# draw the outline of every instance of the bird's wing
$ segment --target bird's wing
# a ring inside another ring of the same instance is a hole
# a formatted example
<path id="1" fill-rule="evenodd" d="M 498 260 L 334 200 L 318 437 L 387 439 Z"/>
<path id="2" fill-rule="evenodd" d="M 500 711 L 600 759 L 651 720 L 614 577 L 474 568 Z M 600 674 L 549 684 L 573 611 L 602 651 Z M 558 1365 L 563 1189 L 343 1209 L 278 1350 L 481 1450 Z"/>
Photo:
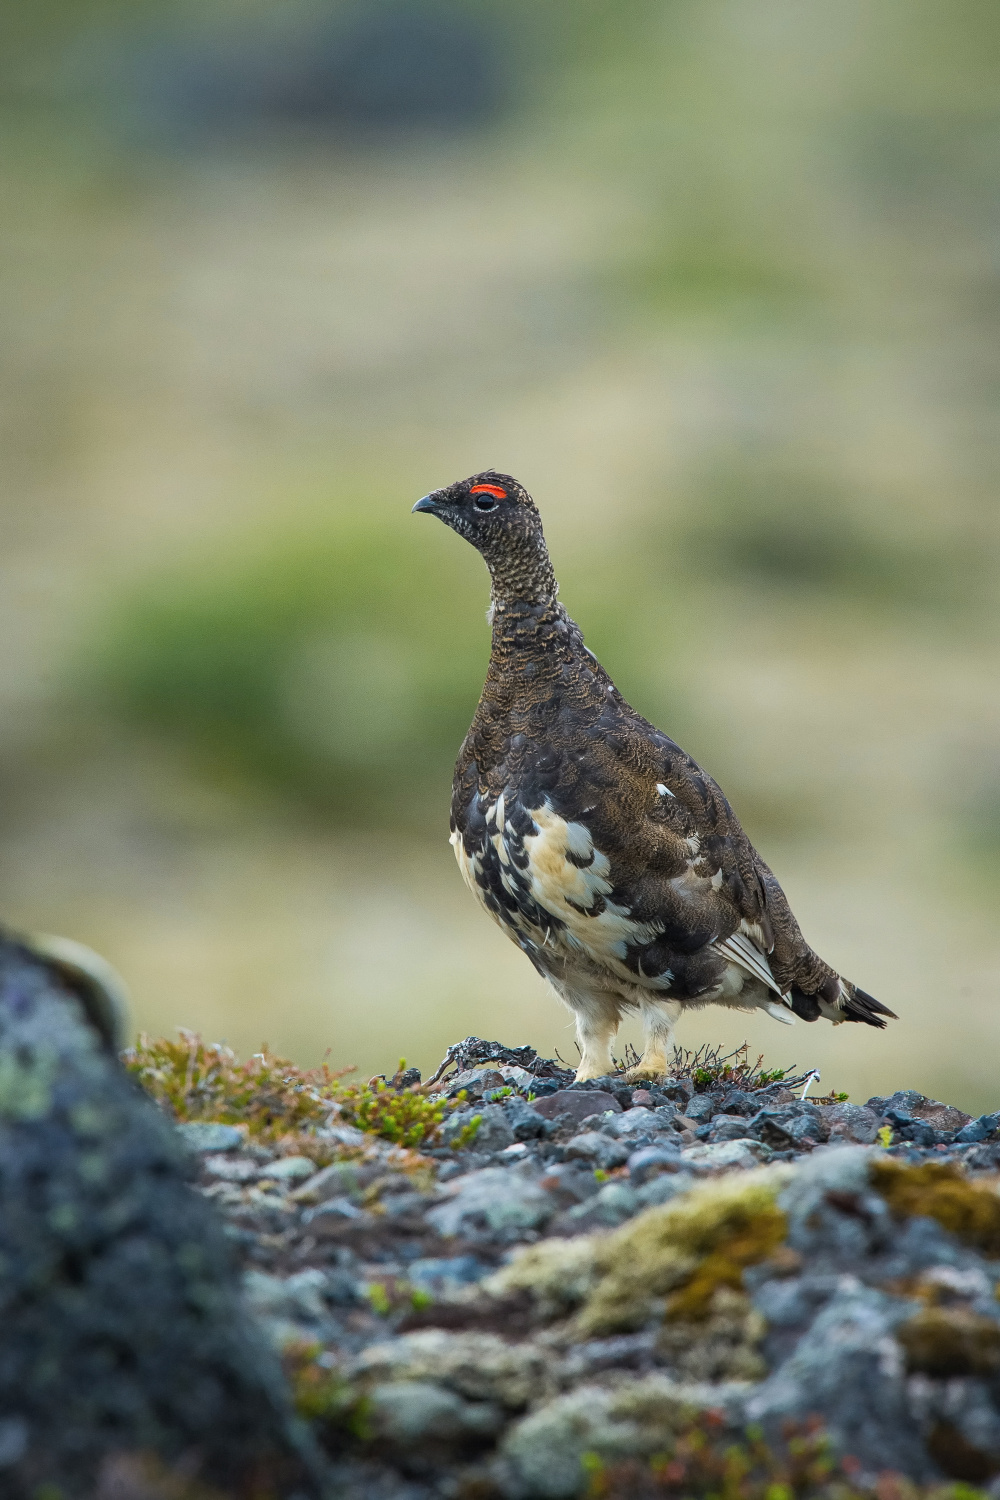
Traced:
<path id="1" fill-rule="evenodd" d="M 766 957 L 749 937 L 739 932 L 734 932 L 724 940 L 714 945 L 717 951 L 751 975 L 757 978 L 782 999 L 782 992 L 775 979 Z"/>

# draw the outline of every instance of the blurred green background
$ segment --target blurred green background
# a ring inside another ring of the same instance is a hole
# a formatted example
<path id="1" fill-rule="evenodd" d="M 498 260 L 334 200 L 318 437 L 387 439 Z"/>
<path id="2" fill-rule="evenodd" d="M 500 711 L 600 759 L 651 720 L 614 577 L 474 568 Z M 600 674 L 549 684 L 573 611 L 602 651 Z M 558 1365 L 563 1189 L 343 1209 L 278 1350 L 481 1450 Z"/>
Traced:
<path id="1" fill-rule="evenodd" d="M 249 1052 L 264 1040 L 303 1063 L 428 1064 L 469 1031 L 575 1057 L 568 1017 L 463 889 L 446 840 L 450 774 L 488 659 L 486 574 L 471 548 L 408 509 L 427 490 L 489 465 L 517 474 L 540 502 L 565 601 L 623 691 L 717 775 L 822 954 L 901 1014 L 889 1031 L 775 1023 L 708 1010 L 682 1024 L 681 1042 L 746 1040 L 775 1064 L 815 1065 L 855 1099 L 909 1085 L 973 1108 L 996 1107 L 1000 1009 L 1000 694 L 996 598 L 1000 540 L 1000 26 L 991 0 L 757 0 L 551 0 L 543 7 L 516 0 L 270 0 L 47 0 L 3 11 L 0 53 L 0 504 L 3 523 L 0 682 L 0 909 L 13 926 L 68 933 L 108 954 L 133 989 L 137 1025 L 161 1034 L 182 1023 Z"/>

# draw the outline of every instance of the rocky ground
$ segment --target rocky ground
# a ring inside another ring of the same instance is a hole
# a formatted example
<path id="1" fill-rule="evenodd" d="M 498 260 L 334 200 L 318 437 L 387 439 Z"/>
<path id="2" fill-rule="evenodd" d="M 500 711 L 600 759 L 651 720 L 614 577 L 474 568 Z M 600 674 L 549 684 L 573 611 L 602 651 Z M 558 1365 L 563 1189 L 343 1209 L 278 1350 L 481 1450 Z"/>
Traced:
<path id="1" fill-rule="evenodd" d="M 908 1090 L 863 1104 L 802 1098 L 805 1080 L 774 1079 L 732 1061 L 691 1059 L 662 1084 L 634 1086 L 617 1075 L 579 1085 L 560 1063 L 472 1038 L 454 1048 L 420 1097 L 455 1105 L 430 1143 L 417 1151 L 359 1129 L 335 1103 L 312 1132 L 328 1164 L 230 1125 L 196 1121 L 177 1126 L 197 1162 L 197 1189 L 219 1209 L 242 1262 L 247 1298 L 285 1358 L 298 1402 L 331 1459 L 333 1492 L 375 1500 L 486 1500 L 686 1493 L 683 1466 L 656 1464 L 702 1422 L 728 1444 L 752 1434 L 776 1448 L 821 1424 L 838 1474 L 864 1489 L 890 1470 L 924 1486 L 953 1480 L 986 1487 L 1000 1474 L 1000 1113 L 977 1118 Z M 387 1094 L 413 1092 L 420 1080 L 413 1069 L 388 1082 Z"/>

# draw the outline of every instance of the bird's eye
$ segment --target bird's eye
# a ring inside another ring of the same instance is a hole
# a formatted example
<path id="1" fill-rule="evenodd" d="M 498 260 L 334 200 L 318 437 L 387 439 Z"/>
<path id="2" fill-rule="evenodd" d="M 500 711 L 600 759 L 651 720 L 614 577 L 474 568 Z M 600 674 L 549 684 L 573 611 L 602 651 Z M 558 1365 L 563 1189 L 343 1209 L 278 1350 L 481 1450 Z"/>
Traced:
<path id="1" fill-rule="evenodd" d="M 474 501 L 475 508 L 480 511 L 490 511 L 496 508 L 497 504 L 496 500 L 486 495 L 477 495 Z"/>

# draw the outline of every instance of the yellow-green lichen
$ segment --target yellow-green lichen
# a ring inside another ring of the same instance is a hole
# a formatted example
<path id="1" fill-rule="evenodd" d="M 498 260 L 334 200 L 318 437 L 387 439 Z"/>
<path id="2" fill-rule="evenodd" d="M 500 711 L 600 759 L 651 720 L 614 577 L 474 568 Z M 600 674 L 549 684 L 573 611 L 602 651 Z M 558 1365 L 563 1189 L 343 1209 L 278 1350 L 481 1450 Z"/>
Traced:
<path id="1" fill-rule="evenodd" d="M 785 1177 L 781 1171 L 764 1169 L 707 1183 L 665 1207 L 650 1209 L 609 1237 L 596 1241 L 596 1280 L 579 1315 L 580 1330 L 588 1336 L 636 1329 L 649 1320 L 656 1302 L 665 1299 L 665 1317 L 689 1321 L 707 1316 L 718 1287 L 741 1290 L 743 1268 L 766 1259 L 783 1241 L 787 1223 L 775 1200 Z"/>
<path id="2" fill-rule="evenodd" d="M 930 1217 L 965 1243 L 988 1256 L 1000 1257 L 1000 1199 L 993 1186 L 971 1182 L 955 1164 L 932 1162 L 911 1166 L 891 1160 L 883 1159 L 872 1163 L 870 1171 L 873 1186 L 886 1201 L 896 1218 Z"/>
<path id="3" fill-rule="evenodd" d="M 517 1251 L 509 1263 L 483 1283 L 483 1289 L 492 1297 L 505 1298 L 523 1293 L 530 1294 L 539 1317 L 547 1321 L 566 1316 L 583 1302 L 594 1285 L 597 1274 L 596 1250 L 597 1238 L 593 1236 L 577 1236 L 570 1239 L 553 1238 Z"/>

